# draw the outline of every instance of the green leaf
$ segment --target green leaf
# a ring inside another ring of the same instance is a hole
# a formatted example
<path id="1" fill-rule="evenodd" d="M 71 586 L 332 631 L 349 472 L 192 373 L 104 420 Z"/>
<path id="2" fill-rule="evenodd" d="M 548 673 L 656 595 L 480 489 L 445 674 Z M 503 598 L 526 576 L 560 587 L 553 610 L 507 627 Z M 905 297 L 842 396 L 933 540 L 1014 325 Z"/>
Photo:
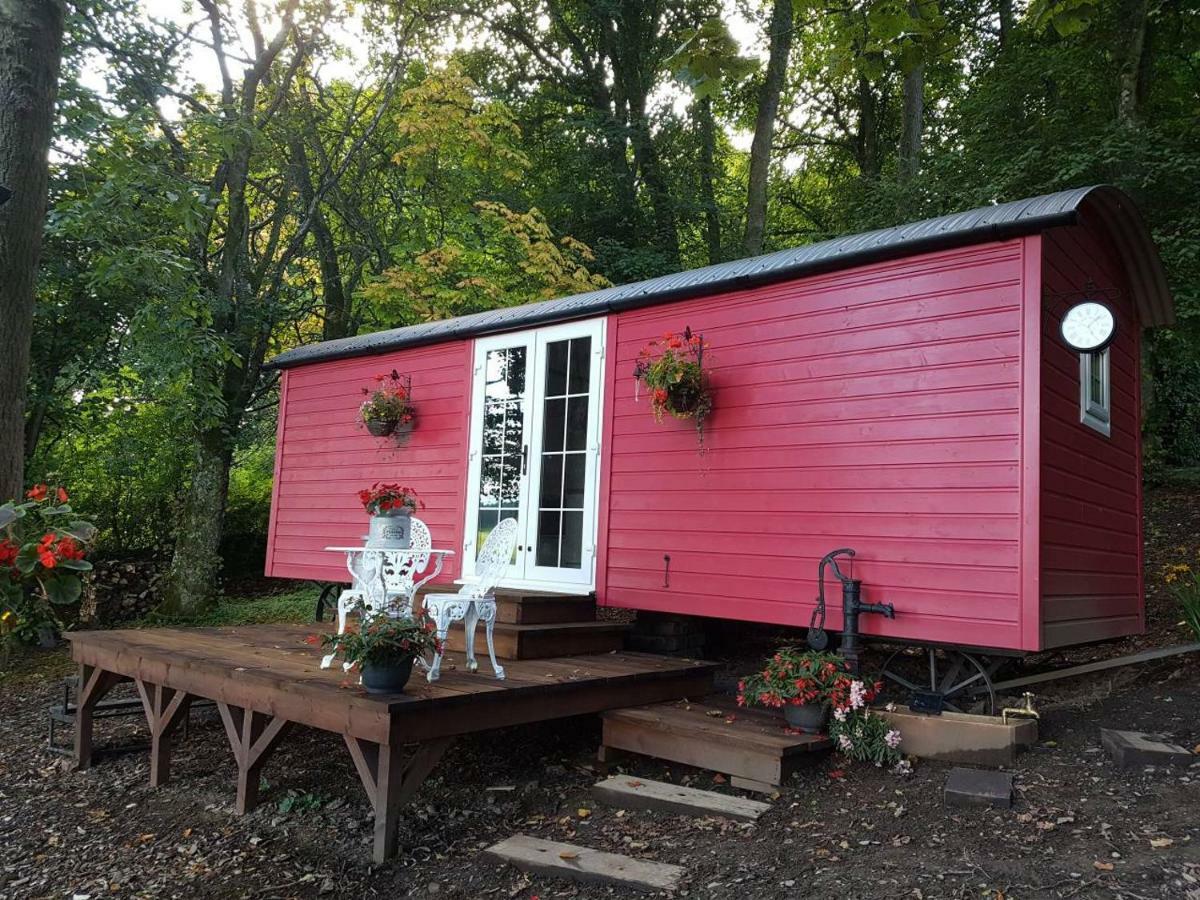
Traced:
<path id="1" fill-rule="evenodd" d="M 71 575 L 60 575 L 42 579 L 41 584 L 50 602 L 57 605 L 67 605 L 78 601 L 82 592 L 82 583 L 78 577 Z"/>
<path id="2" fill-rule="evenodd" d="M 78 560 L 65 559 L 59 560 L 56 567 L 61 569 L 78 572 L 84 572 L 91 571 L 93 567 L 92 563 L 86 560 Z"/>
<path id="3" fill-rule="evenodd" d="M 33 543 L 23 545 L 19 551 L 15 560 L 15 564 L 18 570 L 21 574 L 28 575 L 32 573 L 38 564 L 37 551 L 37 545 Z"/>

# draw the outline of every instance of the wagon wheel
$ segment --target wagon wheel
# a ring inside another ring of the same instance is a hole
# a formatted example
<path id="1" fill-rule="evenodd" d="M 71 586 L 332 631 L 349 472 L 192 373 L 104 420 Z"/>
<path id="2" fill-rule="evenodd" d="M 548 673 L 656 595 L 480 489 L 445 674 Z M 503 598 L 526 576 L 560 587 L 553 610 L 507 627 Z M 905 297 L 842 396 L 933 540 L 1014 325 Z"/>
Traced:
<path id="1" fill-rule="evenodd" d="M 906 695 L 910 701 L 914 698 L 937 702 L 944 708 L 957 712 L 978 711 L 986 715 L 993 714 L 996 706 L 994 690 L 988 668 L 974 655 L 955 649 L 927 648 L 904 648 L 894 652 L 885 663 L 882 674 L 886 689 Z"/>
<path id="2" fill-rule="evenodd" d="M 324 583 L 316 602 L 314 618 L 315 623 L 323 621 L 325 608 L 336 614 L 337 604 L 337 599 L 341 589 L 341 585 L 337 583 Z"/>

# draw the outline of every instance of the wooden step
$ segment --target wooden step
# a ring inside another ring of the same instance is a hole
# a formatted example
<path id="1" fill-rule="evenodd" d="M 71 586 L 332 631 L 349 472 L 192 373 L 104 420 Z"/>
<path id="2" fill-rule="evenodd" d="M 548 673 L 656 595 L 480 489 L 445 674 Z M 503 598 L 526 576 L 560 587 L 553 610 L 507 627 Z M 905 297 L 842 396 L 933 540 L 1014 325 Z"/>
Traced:
<path id="1" fill-rule="evenodd" d="M 753 821 L 770 809 L 770 804 L 741 797 L 624 775 L 615 775 L 598 782 L 592 789 L 597 799 L 617 808 L 626 809 L 649 809 L 700 816 L 714 816 Z"/>
<path id="2" fill-rule="evenodd" d="M 546 840 L 525 835 L 515 835 L 488 848 L 486 854 L 527 872 L 568 879 L 576 882 L 614 885 L 647 892 L 674 892 L 686 871 L 679 866 L 604 852 L 581 846 Z"/>
<path id="3" fill-rule="evenodd" d="M 497 622 L 507 624 L 552 624 L 596 621 L 596 607 L 594 597 L 588 596 L 497 591 Z"/>
<path id="4" fill-rule="evenodd" d="M 622 648 L 625 627 L 622 623 L 593 622 L 579 622 L 523 625 L 497 623 L 494 630 L 494 641 L 497 656 L 504 659 L 532 659 L 608 652 Z M 461 652 L 465 651 L 465 632 L 461 623 L 454 623 L 450 629 L 447 642 L 449 651 Z M 487 649 L 483 623 L 476 628 L 475 651 L 477 656 L 486 657 Z"/>
<path id="5" fill-rule="evenodd" d="M 729 697 L 714 695 L 696 702 L 683 701 L 609 711 L 603 714 L 602 762 L 613 762 L 614 753 L 630 752 L 724 773 L 735 787 L 769 792 L 781 785 L 814 754 L 832 748 L 832 742 L 824 735 L 787 734 L 781 716 L 762 711 L 737 708 Z"/>

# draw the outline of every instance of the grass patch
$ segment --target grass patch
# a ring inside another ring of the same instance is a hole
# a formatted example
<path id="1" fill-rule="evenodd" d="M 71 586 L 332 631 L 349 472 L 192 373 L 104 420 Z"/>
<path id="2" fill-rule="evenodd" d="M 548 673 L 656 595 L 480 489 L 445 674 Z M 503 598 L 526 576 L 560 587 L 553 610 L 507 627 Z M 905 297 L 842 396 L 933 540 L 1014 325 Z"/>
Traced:
<path id="1" fill-rule="evenodd" d="M 132 627 L 189 626 L 197 627 L 212 626 L 232 626 L 279 623 L 312 623 L 318 591 L 315 587 L 304 587 L 287 592 L 255 597 L 238 597 L 222 598 L 211 608 L 192 616 L 168 616 L 158 613 L 152 613 L 132 623 Z"/>

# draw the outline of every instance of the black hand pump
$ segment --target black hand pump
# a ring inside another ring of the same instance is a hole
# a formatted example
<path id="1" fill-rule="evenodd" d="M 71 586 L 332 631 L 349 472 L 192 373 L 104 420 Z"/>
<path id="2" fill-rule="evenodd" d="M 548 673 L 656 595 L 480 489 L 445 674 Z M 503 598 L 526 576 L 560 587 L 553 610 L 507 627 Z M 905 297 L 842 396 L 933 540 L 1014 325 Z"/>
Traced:
<path id="1" fill-rule="evenodd" d="M 818 592 L 817 605 L 810 622 L 807 639 L 808 646 L 815 651 L 824 650 L 828 645 L 828 633 L 824 630 L 825 612 L 824 579 L 826 566 L 831 566 L 834 574 L 842 584 L 843 620 L 842 635 L 839 652 L 850 664 L 853 671 L 858 674 L 860 647 L 858 625 L 858 618 L 861 613 L 881 614 L 890 619 L 895 617 L 894 606 L 889 603 L 864 603 L 861 599 L 862 581 L 845 576 L 838 566 L 837 557 L 844 556 L 852 559 L 856 552 L 851 548 L 841 548 L 826 554 L 820 561 L 818 569 Z"/>

